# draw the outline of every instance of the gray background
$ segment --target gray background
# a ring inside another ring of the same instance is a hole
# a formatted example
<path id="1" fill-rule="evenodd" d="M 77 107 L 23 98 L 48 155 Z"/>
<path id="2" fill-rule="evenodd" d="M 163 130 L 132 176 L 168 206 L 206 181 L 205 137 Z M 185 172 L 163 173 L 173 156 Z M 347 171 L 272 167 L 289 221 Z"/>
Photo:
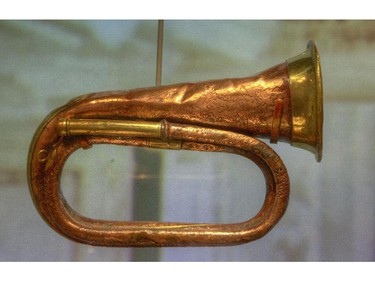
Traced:
<path id="1" fill-rule="evenodd" d="M 165 21 L 164 37 L 163 84 L 252 75 L 302 52 L 310 38 L 316 41 L 321 56 L 325 105 L 323 161 L 318 164 L 311 153 L 280 143 L 272 146 L 286 163 L 291 181 L 291 195 L 288 209 L 282 220 L 268 235 L 257 241 L 242 246 L 209 248 L 117 249 L 87 246 L 71 242 L 58 235 L 44 223 L 33 205 L 28 189 L 26 177 L 26 161 L 30 142 L 38 125 L 48 113 L 77 95 L 93 92 L 154 86 L 155 80 L 157 21 L 0 21 L 0 261 L 121 261 L 144 260 L 179 261 L 373 261 L 375 257 L 374 187 L 375 177 L 375 122 L 374 67 L 375 21 Z M 238 222 L 254 216 L 260 206 L 265 192 L 262 174 L 253 164 L 238 156 L 229 155 L 168 151 L 150 152 L 129 147 L 115 147 L 103 145 L 74 153 L 67 163 L 62 180 L 63 192 L 72 206 L 84 215 L 96 218 L 130 220 L 141 217 L 166 221 L 221 222 Z"/>

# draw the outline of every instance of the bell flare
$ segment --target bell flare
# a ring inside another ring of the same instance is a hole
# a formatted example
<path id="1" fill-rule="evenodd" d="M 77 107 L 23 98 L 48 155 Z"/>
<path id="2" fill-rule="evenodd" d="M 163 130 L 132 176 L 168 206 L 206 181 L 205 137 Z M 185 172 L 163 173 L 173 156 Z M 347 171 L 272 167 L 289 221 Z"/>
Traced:
<path id="1" fill-rule="evenodd" d="M 291 104 L 292 114 L 292 119 L 291 142 L 292 146 L 303 148 L 315 154 L 316 159 L 319 163 L 322 158 L 323 136 L 323 91 L 321 70 L 319 54 L 314 41 L 310 41 L 307 46 L 306 50 L 300 54 L 287 60 L 290 85 Z"/>

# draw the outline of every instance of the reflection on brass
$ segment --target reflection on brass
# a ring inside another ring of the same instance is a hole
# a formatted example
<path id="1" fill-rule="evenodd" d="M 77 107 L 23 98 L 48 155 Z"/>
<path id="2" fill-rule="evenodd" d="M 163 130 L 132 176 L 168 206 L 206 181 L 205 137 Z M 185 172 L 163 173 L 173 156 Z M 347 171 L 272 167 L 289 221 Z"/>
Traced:
<path id="1" fill-rule="evenodd" d="M 251 77 L 162 86 L 124 91 L 95 93 L 76 98 L 64 106 L 53 111 L 42 123 L 36 133 L 31 144 L 28 161 L 28 178 L 31 194 L 39 213 L 54 230 L 72 240 L 93 245 L 134 247 L 235 245 L 248 242 L 264 236 L 281 218 L 287 207 L 289 195 L 289 181 L 286 169 L 281 159 L 269 146 L 254 137 L 270 138 L 271 142 L 283 141 L 315 153 L 318 162 L 322 156 L 322 130 L 323 114 L 322 83 L 318 53 L 312 40 L 308 45 L 307 50 L 298 56 Z M 266 197 L 262 208 L 256 216 L 244 222 L 225 224 L 199 224 L 186 222 L 104 221 L 84 217 L 72 209 L 64 199 L 60 187 L 60 178 L 65 161 L 76 150 L 100 143 L 215 152 L 226 152 L 241 155 L 256 163 L 263 172 L 266 180 Z"/>
<path id="2" fill-rule="evenodd" d="M 135 121 L 121 120 L 112 120 L 90 119 L 58 119 L 57 130 L 59 136 L 69 136 L 90 135 L 120 137 L 147 137 L 162 138 L 162 124 L 159 122 Z"/>

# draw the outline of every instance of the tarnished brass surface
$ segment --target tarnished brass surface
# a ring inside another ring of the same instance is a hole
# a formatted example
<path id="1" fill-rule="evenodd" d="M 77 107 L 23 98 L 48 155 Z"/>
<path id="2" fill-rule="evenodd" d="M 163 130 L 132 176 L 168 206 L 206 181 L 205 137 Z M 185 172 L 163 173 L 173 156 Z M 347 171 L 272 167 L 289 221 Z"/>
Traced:
<path id="1" fill-rule="evenodd" d="M 156 246 L 200 246 L 235 245 L 258 239 L 267 233 L 280 219 L 286 210 L 289 196 L 289 181 L 286 169 L 281 159 L 269 146 L 254 137 L 270 138 L 271 142 L 285 141 L 312 151 L 321 159 L 322 90 L 318 55 L 314 43 L 310 42 L 307 51 L 295 58 L 250 77 L 181 84 L 123 91 L 95 93 L 79 97 L 52 112 L 41 124 L 34 137 L 30 147 L 28 162 L 28 177 L 31 194 L 39 213 L 54 230 L 72 240 L 93 245 L 137 247 Z M 60 189 L 60 177 L 66 160 L 76 149 L 89 147 L 99 143 L 204 151 L 226 152 L 241 155 L 256 163 L 263 172 L 266 182 L 266 196 L 263 206 L 257 215 L 245 222 L 229 224 L 202 224 L 179 222 L 128 222 L 106 221 L 83 217 L 72 209 L 65 201 Z M 303 99 L 307 99 L 308 105 L 303 105 Z M 301 111 L 298 106 L 307 107 Z"/>

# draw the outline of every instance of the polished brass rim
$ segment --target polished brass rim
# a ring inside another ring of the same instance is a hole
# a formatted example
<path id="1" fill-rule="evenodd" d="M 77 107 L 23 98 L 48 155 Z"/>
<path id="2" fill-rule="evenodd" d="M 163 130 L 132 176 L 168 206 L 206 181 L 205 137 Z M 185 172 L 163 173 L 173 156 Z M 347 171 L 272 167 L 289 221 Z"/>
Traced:
<path id="1" fill-rule="evenodd" d="M 292 116 L 292 129 L 291 142 L 293 146 L 299 147 L 310 151 L 314 153 L 317 161 L 320 162 L 322 158 L 322 142 L 323 108 L 323 96 L 321 71 L 319 55 L 314 41 L 310 41 L 307 46 L 306 50 L 300 54 L 288 60 L 287 59 L 290 84 Z"/>
<path id="2" fill-rule="evenodd" d="M 319 53 L 318 52 L 316 45 L 314 41 L 310 41 L 307 46 L 311 49 L 313 62 L 315 71 L 316 89 L 316 112 L 317 110 L 316 117 L 316 124 L 317 128 L 316 135 L 317 139 L 316 146 L 316 159 L 319 163 L 322 158 L 323 142 L 323 120 L 324 116 L 323 111 L 323 90 L 321 70 Z"/>

